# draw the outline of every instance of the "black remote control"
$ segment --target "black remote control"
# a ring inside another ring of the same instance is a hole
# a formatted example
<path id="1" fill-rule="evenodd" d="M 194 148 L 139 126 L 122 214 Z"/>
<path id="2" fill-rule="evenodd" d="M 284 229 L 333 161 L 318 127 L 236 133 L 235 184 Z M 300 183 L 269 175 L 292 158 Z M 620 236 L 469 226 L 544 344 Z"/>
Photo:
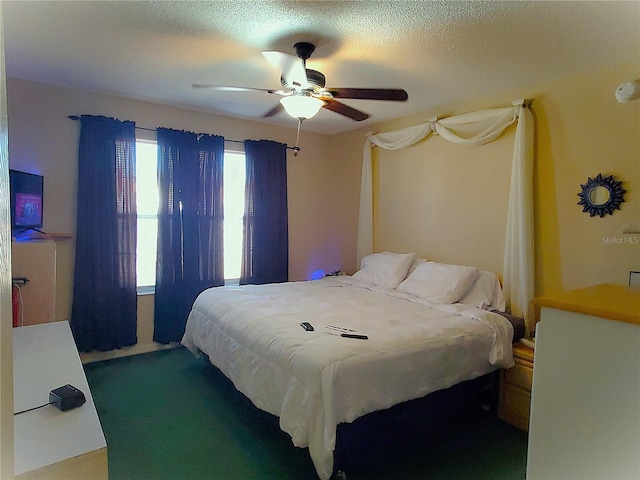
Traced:
<path id="1" fill-rule="evenodd" d="M 303 322 L 300 324 L 304 330 L 309 331 L 314 331 L 314 327 L 308 322 Z"/>

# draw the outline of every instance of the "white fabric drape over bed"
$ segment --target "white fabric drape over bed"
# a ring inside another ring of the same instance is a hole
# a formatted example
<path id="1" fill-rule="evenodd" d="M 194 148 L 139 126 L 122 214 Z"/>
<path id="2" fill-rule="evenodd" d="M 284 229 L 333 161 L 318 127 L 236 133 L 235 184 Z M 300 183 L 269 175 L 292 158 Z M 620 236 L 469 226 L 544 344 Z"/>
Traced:
<path id="1" fill-rule="evenodd" d="M 503 286 L 507 307 L 512 313 L 525 319 L 526 336 L 530 336 L 529 314 L 530 302 L 534 295 L 533 222 L 533 158 L 534 124 L 532 115 L 524 100 L 518 100 L 510 107 L 480 111 L 441 119 L 434 119 L 426 123 L 390 132 L 368 135 L 364 146 L 358 230 L 357 256 L 359 261 L 365 256 L 373 252 L 373 211 L 372 207 L 373 193 L 371 149 L 374 145 L 391 151 L 406 148 L 429 136 L 434 131 L 448 141 L 465 146 L 477 146 L 496 140 L 507 127 L 517 122 L 512 168 L 503 272 Z"/>

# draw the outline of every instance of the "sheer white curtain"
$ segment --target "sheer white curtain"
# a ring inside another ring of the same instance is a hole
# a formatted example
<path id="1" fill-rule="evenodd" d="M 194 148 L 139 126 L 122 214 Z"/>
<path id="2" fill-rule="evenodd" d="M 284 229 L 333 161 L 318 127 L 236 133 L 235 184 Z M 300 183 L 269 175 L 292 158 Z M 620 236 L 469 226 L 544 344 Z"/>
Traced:
<path id="1" fill-rule="evenodd" d="M 371 149 L 376 146 L 390 150 L 406 148 L 429 136 L 434 131 L 447 141 L 466 146 L 476 146 L 491 142 L 500 136 L 507 127 L 518 121 L 514 150 L 508 212 L 503 280 L 506 302 L 512 313 L 527 319 L 530 301 L 533 297 L 534 275 L 533 252 L 533 195 L 532 186 L 533 164 L 533 139 L 534 125 L 532 115 L 523 100 L 518 100 L 509 107 L 481 111 L 440 119 L 434 119 L 426 123 L 390 132 L 368 135 L 364 145 L 358 230 L 357 256 L 359 261 L 365 256 L 373 252 L 373 216 L 372 205 L 373 195 Z"/>
<path id="2" fill-rule="evenodd" d="M 533 332 L 530 317 L 530 303 L 534 295 L 534 251 L 533 184 L 534 136 L 534 120 L 531 111 L 523 105 L 520 105 L 518 122 L 514 147 L 510 188 L 503 272 L 503 287 L 506 299 L 512 313 L 525 319 L 525 335 L 530 339 Z"/>

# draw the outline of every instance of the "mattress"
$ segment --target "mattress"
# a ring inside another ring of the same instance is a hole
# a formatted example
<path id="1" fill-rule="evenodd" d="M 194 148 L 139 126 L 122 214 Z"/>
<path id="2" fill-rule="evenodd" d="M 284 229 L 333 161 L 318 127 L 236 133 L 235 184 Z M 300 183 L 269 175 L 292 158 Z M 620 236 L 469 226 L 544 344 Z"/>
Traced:
<path id="1" fill-rule="evenodd" d="M 499 368 L 507 368 L 513 365 L 511 347 L 513 328 L 509 321 L 496 313 L 464 305 L 432 305 L 408 294 L 372 287 L 345 276 L 307 282 L 215 288 L 204 291 L 196 300 L 188 319 L 182 343 L 194 353 L 202 352 L 259 408 L 278 417 L 280 428 L 290 435 L 295 446 L 308 448 L 319 477 L 324 480 L 332 475 L 337 424 L 351 422 L 360 417 L 485 374 Z M 342 331 L 365 335 L 368 339 L 346 338 L 338 335 Z M 310 322 L 315 330 L 307 331 L 300 327 L 301 322 Z"/>

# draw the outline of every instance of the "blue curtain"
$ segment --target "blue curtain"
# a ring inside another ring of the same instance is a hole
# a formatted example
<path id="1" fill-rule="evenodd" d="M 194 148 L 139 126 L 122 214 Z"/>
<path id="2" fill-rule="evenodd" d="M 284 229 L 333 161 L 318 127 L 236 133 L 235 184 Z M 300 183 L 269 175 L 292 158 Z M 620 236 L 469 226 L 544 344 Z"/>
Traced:
<path id="1" fill-rule="evenodd" d="M 287 168 L 286 145 L 271 141 L 263 140 L 257 141 L 245 140 L 246 174 L 243 257 L 240 284 L 258 284 L 288 282 L 288 214 L 287 191 Z"/>
<path id="2" fill-rule="evenodd" d="M 190 309 L 197 295 L 208 287 L 224 285 L 223 244 L 223 170 L 224 137 L 158 128 L 157 133 L 158 157 L 158 183 L 160 195 L 160 205 L 158 215 L 158 236 L 155 293 L 154 340 L 160 343 L 179 342 L 182 338 Z"/>
<path id="3" fill-rule="evenodd" d="M 136 246 L 137 224 L 135 185 L 135 123 L 128 121 L 122 122 L 115 119 L 99 116 L 82 115 L 79 146 L 76 249 L 71 324 L 72 329 L 79 351 L 110 350 L 137 343 Z"/>

